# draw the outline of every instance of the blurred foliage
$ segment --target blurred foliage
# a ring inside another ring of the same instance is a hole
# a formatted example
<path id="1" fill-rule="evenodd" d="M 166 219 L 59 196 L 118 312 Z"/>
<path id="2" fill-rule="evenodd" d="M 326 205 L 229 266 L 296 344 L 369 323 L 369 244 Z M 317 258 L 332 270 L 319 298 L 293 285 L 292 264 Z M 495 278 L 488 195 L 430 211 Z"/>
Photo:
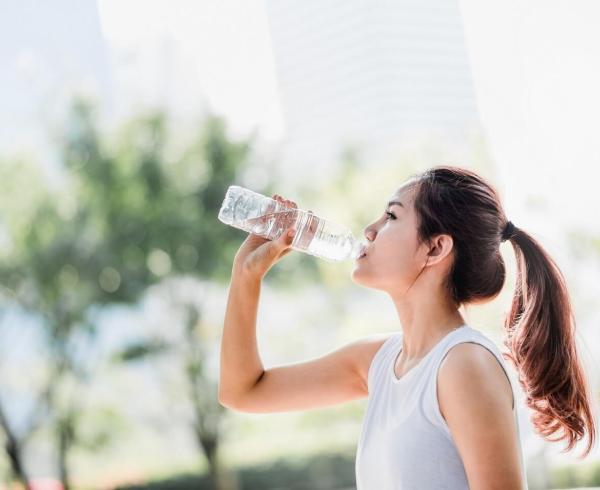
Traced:
<path id="1" fill-rule="evenodd" d="M 550 478 L 553 488 L 560 489 L 560 488 L 595 487 L 600 487 L 600 461 L 583 465 L 573 466 L 563 466 L 552 468 L 550 472 Z"/>
<path id="2" fill-rule="evenodd" d="M 337 490 L 355 488 L 354 452 L 343 453 L 313 455 L 306 458 L 292 461 L 281 459 L 274 461 L 269 464 L 237 468 L 238 479 L 240 490 Z M 199 490 L 210 488 L 205 478 L 189 475 L 182 476 L 140 485 L 118 487 L 119 490 Z"/>
<path id="3" fill-rule="evenodd" d="M 18 435 L 7 418 L 3 428 L 11 442 L 11 451 L 17 454 L 23 450 L 18 447 L 41 424 L 53 428 L 60 476 L 66 488 L 69 483 L 67 454 L 74 445 L 92 449 L 108 443 L 111 434 L 99 428 L 111 425 L 99 422 L 97 431 L 82 430 L 80 422 L 86 417 L 82 393 L 93 380 L 98 360 L 94 350 L 98 316 L 102 307 L 119 303 L 130 304 L 137 302 L 149 286 L 175 276 L 190 275 L 220 282 L 229 281 L 233 257 L 246 233 L 219 222 L 216 218 L 228 185 L 245 183 L 239 180 L 252 148 L 252 140 L 234 141 L 228 137 L 224 120 L 210 115 L 201 124 L 192 141 L 174 156 L 169 151 L 170 135 L 166 115 L 160 112 L 146 114 L 129 121 L 113 139 L 98 130 L 94 106 L 84 99 L 75 99 L 64 132 L 56 139 L 61 148 L 62 178 L 59 187 L 46 187 L 38 169 L 31 165 L 11 165 L 12 172 L 3 172 L 2 202 L 9 204 L 9 215 L 2 223 L 8 236 L 1 248 L 0 281 L 4 298 L 40 320 L 48 361 L 46 380 L 36 393 L 31 393 L 44 417 L 31 423 L 26 435 Z M 194 430 L 210 460 L 218 444 L 218 433 L 207 434 L 201 411 L 211 420 L 218 416 L 198 396 L 205 388 L 202 354 L 204 350 L 198 346 L 187 359 L 185 368 L 198 417 Z M 161 340 L 141 339 L 136 345 L 130 345 L 112 357 L 125 361 L 156 355 L 168 348 Z M 193 328 L 201 313 L 192 311 L 187 327 L 190 332 L 186 340 L 193 346 L 203 341 L 193 335 Z M 94 419 L 106 421 L 117 415 L 106 412 Z M 215 395 L 211 405 L 219 406 Z"/>
<path id="4" fill-rule="evenodd" d="M 151 338 L 147 340 L 134 342 L 128 345 L 120 351 L 114 353 L 113 360 L 119 362 L 128 362 L 142 360 L 155 355 L 163 353 L 169 350 L 169 344 L 162 339 L 158 338 Z"/>
<path id="5" fill-rule="evenodd" d="M 107 273 L 104 290 L 111 300 L 133 300 L 151 282 L 171 273 L 193 273 L 206 277 L 227 279 L 230 271 L 230 261 L 236 248 L 238 232 L 230 227 L 213 225 L 226 189 L 235 179 L 250 151 L 250 142 L 232 142 L 227 139 L 223 120 L 216 117 L 209 118 L 193 143 L 175 164 L 165 158 L 168 133 L 164 113 L 151 114 L 132 121 L 123 131 L 120 141 L 112 152 L 104 148 L 93 125 L 92 112 L 87 104 L 77 103 L 74 108 L 73 128 L 65 145 L 65 163 L 76 177 L 77 198 L 86 203 L 94 233 L 101 237 L 102 245 L 94 250 L 103 254 L 98 260 L 105 268 L 109 265 L 116 273 Z"/>

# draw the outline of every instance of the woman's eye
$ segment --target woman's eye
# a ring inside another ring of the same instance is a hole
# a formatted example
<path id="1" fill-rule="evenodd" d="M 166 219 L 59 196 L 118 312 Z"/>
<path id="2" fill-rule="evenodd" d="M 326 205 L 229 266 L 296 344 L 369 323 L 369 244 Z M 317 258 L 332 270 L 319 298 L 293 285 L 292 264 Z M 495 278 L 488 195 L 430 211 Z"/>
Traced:
<path id="1" fill-rule="evenodd" d="M 386 216 L 387 214 L 390 218 L 395 219 L 396 219 L 395 215 L 394 214 L 390 212 L 386 212 Z"/>

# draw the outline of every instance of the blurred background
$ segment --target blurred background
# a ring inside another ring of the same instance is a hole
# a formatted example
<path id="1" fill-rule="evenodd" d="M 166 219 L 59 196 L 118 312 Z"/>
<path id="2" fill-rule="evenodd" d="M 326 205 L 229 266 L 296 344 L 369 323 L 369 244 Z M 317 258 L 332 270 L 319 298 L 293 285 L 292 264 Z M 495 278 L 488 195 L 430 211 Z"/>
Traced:
<path id="1" fill-rule="evenodd" d="M 383 211 L 387 199 L 410 174 L 447 162 L 476 170 L 499 188 L 508 218 L 539 239 L 563 269 L 574 302 L 579 352 L 597 403 L 600 386 L 600 256 L 598 115 L 600 111 L 600 8 L 596 1 L 481 2 L 473 0 L 323 1 L 259 0 L 53 0 L 0 1 L 0 487 L 48 489 L 355 489 L 354 460 L 366 399 L 322 410 L 270 414 L 243 414 L 223 408 L 217 400 L 220 341 L 233 257 L 247 233 L 222 224 L 216 217 L 228 186 L 238 184 L 269 196 L 276 192 L 321 216 L 348 225 L 356 236 Z M 258 317 L 258 343 L 265 368 L 317 357 L 359 336 L 400 330 L 394 306 L 384 294 L 356 286 L 350 279 L 353 262 L 331 263 L 297 252 L 278 263 L 264 280 Z M 530 489 L 600 487 L 600 450 L 581 462 L 585 440 L 569 453 L 533 433 L 521 392 L 518 410 Z M 513 295 L 515 263 L 510 244 L 501 245 L 510 274 L 503 292 L 494 302 L 466 310 L 468 322 L 502 345 L 502 323 Z"/>

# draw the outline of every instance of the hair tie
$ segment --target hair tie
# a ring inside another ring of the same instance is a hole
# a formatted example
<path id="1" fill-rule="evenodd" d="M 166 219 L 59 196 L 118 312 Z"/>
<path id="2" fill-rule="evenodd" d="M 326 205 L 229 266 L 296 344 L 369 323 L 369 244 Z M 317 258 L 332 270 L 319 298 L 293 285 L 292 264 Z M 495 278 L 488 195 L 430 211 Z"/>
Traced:
<path id="1" fill-rule="evenodd" d="M 516 229 L 516 228 L 511 221 L 508 221 L 502 233 L 501 241 L 503 242 L 510 239 L 515 235 Z"/>

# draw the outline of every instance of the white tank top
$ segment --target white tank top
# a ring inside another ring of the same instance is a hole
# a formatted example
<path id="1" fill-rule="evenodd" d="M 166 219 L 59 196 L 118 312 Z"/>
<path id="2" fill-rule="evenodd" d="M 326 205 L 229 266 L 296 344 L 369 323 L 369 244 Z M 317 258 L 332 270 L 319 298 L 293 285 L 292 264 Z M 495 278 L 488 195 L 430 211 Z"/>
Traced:
<path id="1" fill-rule="evenodd" d="M 503 368 L 511 385 L 515 402 L 513 409 L 519 441 L 519 455 L 523 480 L 527 489 L 516 406 L 517 398 L 501 354 L 496 345 L 487 336 L 466 324 L 450 332 L 441 340 L 412 368 L 397 380 L 394 370 L 395 361 L 402 348 L 402 333 L 396 333 L 386 340 L 374 356 L 368 372 L 368 401 L 356 453 L 356 476 L 357 490 L 420 490 L 437 489 L 460 490 L 469 488 L 465 470 L 449 429 L 439 410 L 436 387 L 437 375 L 440 364 L 450 348 L 459 343 L 470 342 L 481 344 L 494 354 Z"/>

